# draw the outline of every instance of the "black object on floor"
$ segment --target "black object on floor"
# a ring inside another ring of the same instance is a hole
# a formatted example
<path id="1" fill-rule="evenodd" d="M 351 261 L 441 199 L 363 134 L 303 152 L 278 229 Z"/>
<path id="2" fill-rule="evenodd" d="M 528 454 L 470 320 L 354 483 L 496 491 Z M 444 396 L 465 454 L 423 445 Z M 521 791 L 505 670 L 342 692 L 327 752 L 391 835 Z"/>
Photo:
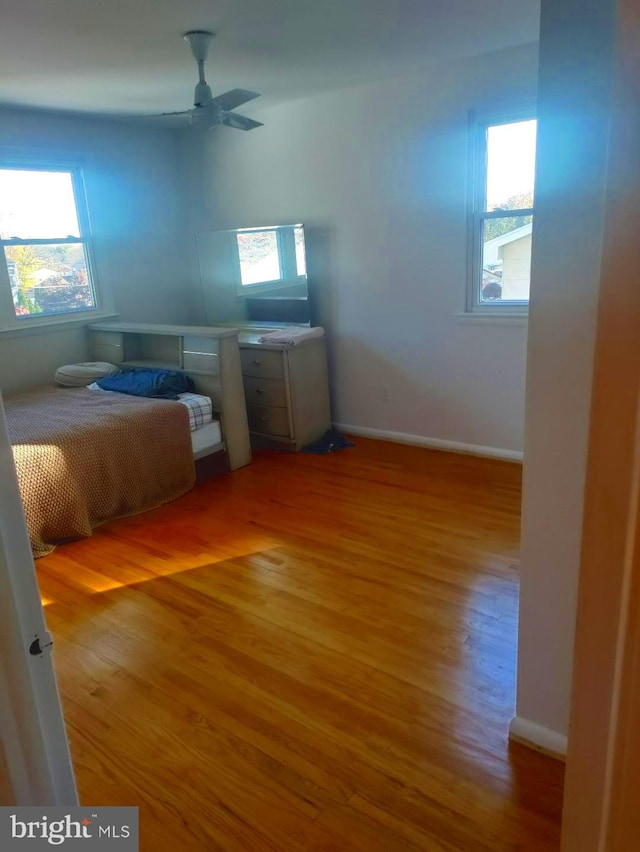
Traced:
<path id="1" fill-rule="evenodd" d="M 349 441 L 345 436 L 333 429 L 329 429 L 320 439 L 303 447 L 301 452 L 305 453 L 320 454 L 325 454 L 330 452 L 355 446 L 353 442 Z"/>

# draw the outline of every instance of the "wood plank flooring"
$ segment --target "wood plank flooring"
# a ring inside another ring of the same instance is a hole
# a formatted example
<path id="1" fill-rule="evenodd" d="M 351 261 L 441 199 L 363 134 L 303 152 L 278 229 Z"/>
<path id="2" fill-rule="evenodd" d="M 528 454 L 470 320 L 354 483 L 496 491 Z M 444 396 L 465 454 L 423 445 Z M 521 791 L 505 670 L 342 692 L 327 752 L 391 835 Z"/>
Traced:
<path id="1" fill-rule="evenodd" d="M 518 579 L 517 566 L 521 469 L 516 465 L 360 439 L 355 448 L 322 457 L 260 451 L 251 466 L 198 485 L 190 494 L 153 512 L 105 525 L 90 539 L 63 546 L 37 563 L 68 726 L 81 799 L 87 805 L 139 804 L 143 852 L 214 850 L 289 850 L 476 852 L 488 850 L 556 850 L 558 846 L 563 764 L 506 740 L 514 705 Z"/>

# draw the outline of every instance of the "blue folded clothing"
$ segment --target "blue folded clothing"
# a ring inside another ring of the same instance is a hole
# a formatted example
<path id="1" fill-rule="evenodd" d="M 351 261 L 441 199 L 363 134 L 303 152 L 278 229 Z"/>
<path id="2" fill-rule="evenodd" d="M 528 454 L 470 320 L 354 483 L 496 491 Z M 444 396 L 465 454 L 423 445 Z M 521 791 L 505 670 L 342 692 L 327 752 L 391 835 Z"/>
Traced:
<path id="1" fill-rule="evenodd" d="M 102 377 L 96 382 L 102 390 L 113 391 L 142 397 L 177 400 L 180 393 L 194 391 L 194 386 L 192 380 L 182 372 L 159 369 L 134 368 L 124 368 L 118 375 Z"/>

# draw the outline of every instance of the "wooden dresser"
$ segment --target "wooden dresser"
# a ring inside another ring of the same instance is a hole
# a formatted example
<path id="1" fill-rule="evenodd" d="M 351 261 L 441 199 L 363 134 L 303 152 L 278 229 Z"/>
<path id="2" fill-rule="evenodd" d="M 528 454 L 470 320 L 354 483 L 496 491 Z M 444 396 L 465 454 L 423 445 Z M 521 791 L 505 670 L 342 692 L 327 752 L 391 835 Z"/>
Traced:
<path id="1" fill-rule="evenodd" d="M 240 354 L 249 428 L 253 435 L 288 445 L 296 450 L 320 438 L 331 425 L 328 376 L 325 338 L 313 338 L 293 346 L 258 342 L 261 332 L 241 331 L 239 335 Z"/>

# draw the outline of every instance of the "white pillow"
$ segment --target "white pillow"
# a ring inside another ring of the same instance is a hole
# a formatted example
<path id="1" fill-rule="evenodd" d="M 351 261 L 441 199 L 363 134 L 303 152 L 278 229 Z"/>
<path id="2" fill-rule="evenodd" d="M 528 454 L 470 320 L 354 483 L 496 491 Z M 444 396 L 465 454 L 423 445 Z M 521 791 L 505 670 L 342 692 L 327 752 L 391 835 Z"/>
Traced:
<path id="1" fill-rule="evenodd" d="M 120 368 L 113 364 L 106 362 L 86 362 L 62 366 L 56 371 L 55 378 L 55 382 L 59 385 L 67 387 L 85 387 L 96 380 L 105 376 L 115 375 L 120 372 Z"/>

